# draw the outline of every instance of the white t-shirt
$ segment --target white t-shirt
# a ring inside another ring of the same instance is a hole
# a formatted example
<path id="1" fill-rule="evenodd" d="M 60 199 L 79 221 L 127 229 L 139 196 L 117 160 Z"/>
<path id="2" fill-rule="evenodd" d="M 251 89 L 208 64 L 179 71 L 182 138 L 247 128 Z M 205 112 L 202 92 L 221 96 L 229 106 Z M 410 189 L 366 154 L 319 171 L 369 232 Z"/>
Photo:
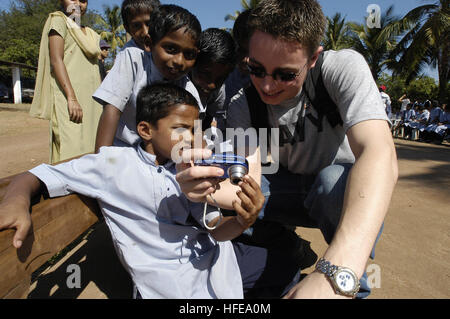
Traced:
<path id="1" fill-rule="evenodd" d="M 401 111 L 406 111 L 407 105 L 412 102 L 407 98 L 402 100 Z"/>
<path id="2" fill-rule="evenodd" d="M 331 98 L 338 107 L 340 115 L 343 121 L 343 126 L 339 125 L 333 128 L 325 116 L 319 124 L 317 112 L 302 92 L 292 99 L 284 102 L 280 105 L 268 105 L 269 123 L 272 128 L 280 128 L 280 136 L 286 135 L 295 136 L 296 124 L 300 116 L 305 116 L 304 140 L 287 142 L 280 137 L 279 148 L 279 163 L 293 173 L 302 174 L 316 174 L 322 169 L 335 163 L 354 163 L 355 159 L 346 136 L 347 130 L 356 124 L 368 120 L 384 120 L 389 122 L 379 91 L 364 57 L 355 51 L 346 49 L 346 50 L 325 52 L 322 70 L 324 84 Z M 248 129 L 252 126 L 250 114 L 245 94 L 243 89 L 231 100 L 227 122 L 227 127 Z M 302 107 L 305 102 L 307 107 L 302 113 Z"/>
<path id="3" fill-rule="evenodd" d="M 386 111 L 389 113 L 391 112 L 391 100 L 388 94 L 384 92 L 381 92 L 380 94 L 382 99 L 385 106 Z"/>

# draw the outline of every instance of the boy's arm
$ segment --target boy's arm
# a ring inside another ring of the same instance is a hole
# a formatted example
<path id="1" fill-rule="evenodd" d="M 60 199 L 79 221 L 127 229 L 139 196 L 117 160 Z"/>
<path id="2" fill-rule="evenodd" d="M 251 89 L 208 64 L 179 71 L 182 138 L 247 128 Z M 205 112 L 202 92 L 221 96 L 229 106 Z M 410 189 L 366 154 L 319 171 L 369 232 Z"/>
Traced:
<path id="1" fill-rule="evenodd" d="M 404 98 L 405 100 L 406 94 L 402 95 L 399 99 L 398 102 L 402 102 L 403 100 Z"/>
<path id="2" fill-rule="evenodd" d="M 13 239 L 13 244 L 16 249 L 20 248 L 28 233 L 31 226 L 31 217 L 29 211 L 31 198 L 39 194 L 41 189 L 41 184 L 38 178 L 29 172 L 26 172 L 14 178 L 8 187 L 5 195 L 0 205 L 0 229 L 6 229 L 15 228 L 16 232 Z"/>
<path id="3" fill-rule="evenodd" d="M 99 122 L 97 132 L 95 148 L 95 151 L 97 154 L 101 146 L 112 146 L 118 125 L 119 120 L 122 113 L 119 109 L 114 106 L 110 104 L 105 105 L 101 116 Z"/>

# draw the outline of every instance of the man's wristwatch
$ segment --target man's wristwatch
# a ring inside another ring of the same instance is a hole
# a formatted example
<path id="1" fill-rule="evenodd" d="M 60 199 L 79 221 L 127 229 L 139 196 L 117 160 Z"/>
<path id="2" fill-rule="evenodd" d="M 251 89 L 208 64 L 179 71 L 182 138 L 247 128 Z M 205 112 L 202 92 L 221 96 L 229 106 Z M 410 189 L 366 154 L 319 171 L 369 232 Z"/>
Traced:
<path id="1" fill-rule="evenodd" d="M 358 291 L 360 287 L 359 280 L 357 276 L 354 271 L 348 268 L 333 265 L 328 261 L 322 258 L 316 263 L 316 270 L 320 271 L 321 273 L 325 274 L 331 283 L 336 293 L 341 295 L 353 297 L 354 298 Z"/>

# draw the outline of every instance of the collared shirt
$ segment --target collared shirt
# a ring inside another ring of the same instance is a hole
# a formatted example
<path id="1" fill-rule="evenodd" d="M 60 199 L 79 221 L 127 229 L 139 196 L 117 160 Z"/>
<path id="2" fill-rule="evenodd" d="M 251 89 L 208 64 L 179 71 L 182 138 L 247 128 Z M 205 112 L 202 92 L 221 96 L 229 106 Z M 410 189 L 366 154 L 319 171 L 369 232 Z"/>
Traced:
<path id="1" fill-rule="evenodd" d="M 97 199 L 111 233 L 116 251 L 120 260 L 131 276 L 142 298 L 243 298 L 242 280 L 231 241 L 216 242 L 203 226 L 203 204 L 190 203 L 183 194 L 175 178 L 176 169 L 173 161 L 161 166 L 155 165 L 155 157 L 138 147 L 101 147 L 99 154 L 90 155 L 55 166 L 41 165 L 29 171 L 46 184 L 50 196 L 53 197 L 76 193 Z M 207 221 L 218 216 L 215 209 L 208 212 Z"/>
<path id="2" fill-rule="evenodd" d="M 158 82 L 167 82 L 153 63 L 152 54 L 141 49 L 133 41 L 129 41 L 126 46 L 117 56 L 114 65 L 102 83 L 93 96 L 94 99 L 103 105 L 110 104 L 116 107 L 122 112 L 116 132 L 114 144 L 118 146 L 134 145 L 138 144 L 140 139 L 136 131 L 136 99 L 139 92 L 144 86 Z M 200 112 L 205 111 L 200 99 L 198 92 L 194 85 L 188 77 L 184 76 L 179 80 L 173 83 L 190 92 L 196 99 L 199 104 Z"/>
<path id="3" fill-rule="evenodd" d="M 440 107 L 436 107 L 432 109 L 430 113 L 430 122 L 438 122 L 443 111 Z"/>

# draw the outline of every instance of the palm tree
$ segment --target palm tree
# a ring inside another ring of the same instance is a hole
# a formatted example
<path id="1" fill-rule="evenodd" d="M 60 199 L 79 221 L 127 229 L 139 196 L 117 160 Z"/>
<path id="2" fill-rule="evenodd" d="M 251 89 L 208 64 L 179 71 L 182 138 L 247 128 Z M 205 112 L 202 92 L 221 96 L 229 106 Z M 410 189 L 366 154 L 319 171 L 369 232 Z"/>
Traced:
<path id="1" fill-rule="evenodd" d="M 440 0 L 433 3 L 417 7 L 406 14 L 403 18 L 398 21 L 394 21 L 385 28 L 380 38 L 380 42 L 392 35 L 398 35 L 402 34 L 403 36 L 397 47 L 392 53 L 392 57 L 397 63 L 393 67 L 394 73 L 405 77 L 408 83 L 422 72 L 424 68 L 428 65 L 438 68 L 439 80 L 439 99 L 448 98 L 448 87 L 450 68 L 449 54 L 450 44 L 450 0 Z"/>
<path id="2" fill-rule="evenodd" d="M 350 42 L 353 49 L 354 49 L 363 55 L 367 61 L 371 70 L 374 79 L 377 80 L 384 68 L 390 68 L 392 65 L 392 61 L 390 58 L 390 52 L 397 46 L 395 34 L 385 38 L 383 42 L 379 41 L 380 36 L 387 25 L 399 19 L 393 16 L 393 6 L 390 6 L 381 16 L 381 28 L 369 28 L 366 24 L 350 23 L 348 24 L 351 31 Z"/>
<path id="3" fill-rule="evenodd" d="M 339 50 L 345 48 L 351 47 L 350 38 L 350 31 L 348 25 L 345 21 L 345 17 L 342 17 L 341 13 L 336 13 L 332 18 L 326 17 L 328 23 L 324 41 L 323 46 L 325 50 Z"/>
<path id="4" fill-rule="evenodd" d="M 241 0 L 242 11 L 237 11 L 236 10 L 234 15 L 229 14 L 225 16 L 225 21 L 231 20 L 235 21 L 241 12 L 246 10 L 250 10 L 255 8 L 261 1 L 262 0 Z"/>
<path id="5" fill-rule="evenodd" d="M 122 22 L 120 10 L 121 10 L 119 6 L 115 4 L 112 8 L 105 5 L 104 8 L 104 14 L 102 18 L 99 22 L 100 27 L 102 31 L 100 33 L 101 38 L 107 41 L 111 46 L 112 57 L 114 60 L 120 47 L 123 47 L 126 42 L 126 33 Z"/>

